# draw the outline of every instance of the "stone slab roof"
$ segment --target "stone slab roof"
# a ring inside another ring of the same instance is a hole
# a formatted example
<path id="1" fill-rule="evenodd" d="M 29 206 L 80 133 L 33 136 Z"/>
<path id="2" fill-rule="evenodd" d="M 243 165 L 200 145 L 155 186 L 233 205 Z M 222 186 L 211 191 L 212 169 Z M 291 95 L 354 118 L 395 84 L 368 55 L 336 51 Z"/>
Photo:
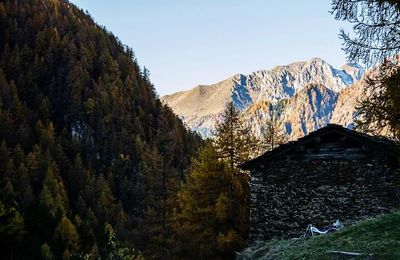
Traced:
<path id="1" fill-rule="evenodd" d="M 319 129 L 301 138 L 296 141 L 292 141 L 282 145 L 272 150 L 267 152 L 260 156 L 246 162 L 239 166 L 245 170 L 250 170 L 256 167 L 261 163 L 275 159 L 278 157 L 297 149 L 302 146 L 317 139 L 329 134 L 336 133 L 361 143 L 366 146 L 379 150 L 383 153 L 385 153 L 396 156 L 400 153 L 400 147 L 399 143 L 386 138 L 368 135 L 349 129 L 339 125 L 333 124 L 328 124 L 327 126 Z"/>

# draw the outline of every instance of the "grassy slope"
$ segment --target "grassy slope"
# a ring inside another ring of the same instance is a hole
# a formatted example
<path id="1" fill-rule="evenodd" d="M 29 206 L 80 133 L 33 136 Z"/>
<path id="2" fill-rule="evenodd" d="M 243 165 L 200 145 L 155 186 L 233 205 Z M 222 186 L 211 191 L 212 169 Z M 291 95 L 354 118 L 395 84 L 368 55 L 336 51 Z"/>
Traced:
<path id="1" fill-rule="evenodd" d="M 341 231 L 304 240 L 275 240 L 258 244 L 257 246 L 247 249 L 243 253 L 246 259 L 331 259 L 327 251 L 335 250 L 340 251 L 347 251 L 373 254 L 373 259 L 400 259 L 400 211 L 368 220 L 362 221 L 356 224 L 347 227 Z"/>

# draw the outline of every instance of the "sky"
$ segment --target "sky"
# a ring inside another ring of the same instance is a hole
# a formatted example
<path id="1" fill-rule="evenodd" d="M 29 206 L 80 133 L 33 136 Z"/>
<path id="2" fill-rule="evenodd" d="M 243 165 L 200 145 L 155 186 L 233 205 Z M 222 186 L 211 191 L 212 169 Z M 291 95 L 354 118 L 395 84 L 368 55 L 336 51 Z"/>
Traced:
<path id="1" fill-rule="evenodd" d="M 323 58 L 334 67 L 338 67 L 346 63 L 346 55 L 341 49 L 342 43 L 338 36 L 341 27 L 349 32 L 350 26 L 341 21 L 336 21 L 330 13 L 331 0 L 208 0 L 70 0 L 85 11 L 87 10 L 97 23 L 104 26 L 121 40 L 123 44 L 127 45 L 133 49 L 140 66 L 146 66 L 151 73 L 150 78 L 160 96 L 182 90 L 186 90 L 201 84 L 212 84 L 239 73 L 246 74 L 263 69 L 270 69 L 276 66 L 317 57 Z"/>

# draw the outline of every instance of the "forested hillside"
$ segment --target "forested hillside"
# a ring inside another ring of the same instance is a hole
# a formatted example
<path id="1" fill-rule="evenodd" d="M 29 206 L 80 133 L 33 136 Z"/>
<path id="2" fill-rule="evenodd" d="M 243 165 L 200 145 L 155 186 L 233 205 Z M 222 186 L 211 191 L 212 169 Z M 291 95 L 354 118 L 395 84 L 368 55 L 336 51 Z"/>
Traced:
<path id="1" fill-rule="evenodd" d="M 138 254 L 129 249 L 135 248 L 152 257 L 166 256 L 171 229 L 170 220 L 175 204 L 175 195 L 193 156 L 202 142 L 198 136 L 188 132 L 170 109 L 162 105 L 154 91 L 147 70 L 141 70 L 131 49 L 125 46 L 107 30 L 95 24 L 90 16 L 64 0 L 44 0 L 14 1 L 0 1 L 0 236 L 2 247 L 0 258 L 46 259 L 89 255 L 93 257 L 115 257 L 122 254 Z"/>

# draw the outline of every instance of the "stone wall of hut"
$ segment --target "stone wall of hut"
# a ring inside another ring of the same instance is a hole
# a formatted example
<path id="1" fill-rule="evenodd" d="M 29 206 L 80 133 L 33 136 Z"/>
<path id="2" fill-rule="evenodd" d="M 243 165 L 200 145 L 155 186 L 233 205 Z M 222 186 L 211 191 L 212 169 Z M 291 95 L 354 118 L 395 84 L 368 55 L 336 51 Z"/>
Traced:
<path id="1" fill-rule="evenodd" d="M 399 206 L 400 202 L 399 188 L 400 184 L 400 170 L 390 166 L 379 160 L 366 159 L 358 161 L 328 160 L 308 161 L 280 160 L 260 166 L 252 171 L 251 194 L 251 213 L 250 243 L 259 240 L 267 240 L 273 238 L 285 238 L 298 237 L 303 234 L 309 223 L 318 226 L 325 226 L 333 222 L 337 219 L 347 222 L 375 215 L 389 211 Z"/>

